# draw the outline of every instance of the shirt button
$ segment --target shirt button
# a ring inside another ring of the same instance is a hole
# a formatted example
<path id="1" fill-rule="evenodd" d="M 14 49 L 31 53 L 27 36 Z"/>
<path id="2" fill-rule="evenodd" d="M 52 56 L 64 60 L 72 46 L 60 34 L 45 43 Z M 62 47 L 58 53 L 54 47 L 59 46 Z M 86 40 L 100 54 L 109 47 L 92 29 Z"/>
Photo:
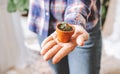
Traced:
<path id="1" fill-rule="evenodd" d="M 48 12 L 45 13 L 48 17 L 49 13 Z"/>

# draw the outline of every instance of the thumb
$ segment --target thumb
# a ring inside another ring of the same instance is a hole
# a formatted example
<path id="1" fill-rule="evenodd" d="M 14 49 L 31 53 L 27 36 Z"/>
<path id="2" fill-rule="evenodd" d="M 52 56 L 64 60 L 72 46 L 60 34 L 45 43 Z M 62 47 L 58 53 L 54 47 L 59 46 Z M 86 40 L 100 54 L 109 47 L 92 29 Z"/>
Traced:
<path id="1" fill-rule="evenodd" d="M 77 37 L 76 42 L 79 46 L 83 46 L 85 41 L 88 40 L 89 36 L 87 33 L 83 33 L 85 34 L 81 34 Z"/>

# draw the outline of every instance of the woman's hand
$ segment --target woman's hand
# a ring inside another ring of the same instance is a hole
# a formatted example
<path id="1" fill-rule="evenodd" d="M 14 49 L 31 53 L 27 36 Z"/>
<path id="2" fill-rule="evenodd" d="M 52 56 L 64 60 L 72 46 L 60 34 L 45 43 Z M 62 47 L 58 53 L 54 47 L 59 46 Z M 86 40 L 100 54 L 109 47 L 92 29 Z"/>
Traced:
<path id="1" fill-rule="evenodd" d="M 57 40 L 57 36 L 56 32 L 53 33 L 43 41 L 41 45 L 42 49 L 41 51 L 41 55 L 43 55 L 43 56 L 46 61 L 50 59 L 52 59 L 53 64 L 56 64 L 57 63 L 64 57 L 72 51 L 74 50 L 74 49 L 77 45 L 82 46 L 83 46 L 85 41 L 88 40 L 89 36 L 89 34 L 87 32 L 82 26 L 78 25 L 74 25 L 75 29 L 75 31 L 73 35 L 72 36 L 71 40 L 70 41 L 66 43 L 62 43 Z"/>

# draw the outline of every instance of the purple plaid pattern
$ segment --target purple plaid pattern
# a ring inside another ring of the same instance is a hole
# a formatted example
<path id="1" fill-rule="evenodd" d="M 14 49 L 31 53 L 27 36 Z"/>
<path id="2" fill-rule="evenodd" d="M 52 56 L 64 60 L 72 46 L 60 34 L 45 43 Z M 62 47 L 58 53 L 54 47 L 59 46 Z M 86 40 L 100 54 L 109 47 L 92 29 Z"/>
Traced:
<path id="1" fill-rule="evenodd" d="M 51 12 L 53 16 L 56 20 L 55 24 L 57 22 L 64 21 L 68 23 L 70 23 L 74 25 L 81 25 L 86 29 L 91 29 L 95 27 L 100 15 L 99 16 L 100 5 L 100 1 L 98 0 L 30 0 L 30 7 L 29 12 L 28 23 L 30 30 L 31 30 L 36 33 L 44 37 L 46 37 L 48 34 L 48 29 L 50 25 L 49 23 L 50 19 L 50 12 Z M 85 23 L 92 23 L 91 25 L 87 24 Z"/>

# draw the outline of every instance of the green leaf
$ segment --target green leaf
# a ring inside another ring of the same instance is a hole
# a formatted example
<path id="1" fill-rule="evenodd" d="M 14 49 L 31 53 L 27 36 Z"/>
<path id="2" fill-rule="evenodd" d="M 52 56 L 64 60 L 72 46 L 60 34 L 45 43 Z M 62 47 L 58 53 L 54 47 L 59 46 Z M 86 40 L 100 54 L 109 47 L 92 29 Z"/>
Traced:
<path id="1" fill-rule="evenodd" d="M 24 11 L 28 9 L 29 7 L 29 0 L 18 0 L 17 4 L 16 2 L 17 10 L 22 11 Z"/>
<path id="2" fill-rule="evenodd" d="M 106 11 L 105 6 L 102 6 L 102 18 L 105 18 L 106 16 Z"/>
<path id="3" fill-rule="evenodd" d="M 64 31 L 71 31 L 72 29 L 73 28 L 66 23 L 65 22 L 61 22 L 59 28 Z"/>
<path id="4" fill-rule="evenodd" d="M 8 12 L 15 12 L 16 10 L 16 6 L 13 0 L 9 0 L 8 2 L 7 9 Z"/>

